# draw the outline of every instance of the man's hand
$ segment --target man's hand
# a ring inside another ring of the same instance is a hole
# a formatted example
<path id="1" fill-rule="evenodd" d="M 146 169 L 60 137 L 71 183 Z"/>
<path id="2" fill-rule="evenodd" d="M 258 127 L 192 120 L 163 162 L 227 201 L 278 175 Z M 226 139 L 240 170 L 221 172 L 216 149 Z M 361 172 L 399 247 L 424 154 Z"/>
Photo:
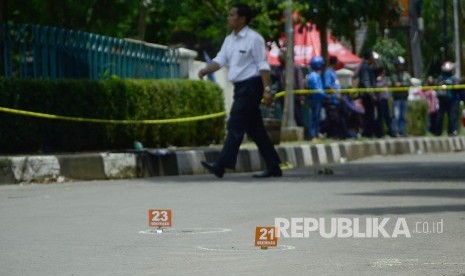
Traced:
<path id="1" fill-rule="evenodd" d="M 198 76 L 202 80 L 205 75 L 213 73 L 220 69 L 219 63 L 213 62 L 209 64 L 204 68 L 199 70 L 198 75 Z"/>
<path id="2" fill-rule="evenodd" d="M 198 73 L 198 77 L 201 79 L 203 79 L 204 76 L 208 74 L 205 68 L 201 69 L 200 69 Z"/>
<path id="3" fill-rule="evenodd" d="M 263 97 L 265 105 L 269 106 L 269 104 L 270 106 L 273 100 L 273 94 L 270 92 L 265 91 L 263 94 Z"/>

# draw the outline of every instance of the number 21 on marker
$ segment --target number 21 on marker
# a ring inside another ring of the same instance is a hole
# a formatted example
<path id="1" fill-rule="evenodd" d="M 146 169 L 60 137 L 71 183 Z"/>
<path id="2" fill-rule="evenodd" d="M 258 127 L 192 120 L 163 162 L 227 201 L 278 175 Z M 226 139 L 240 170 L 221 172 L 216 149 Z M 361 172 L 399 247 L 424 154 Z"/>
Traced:
<path id="1" fill-rule="evenodd" d="M 266 247 L 276 247 L 277 243 L 276 228 L 271 226 L 258 226 L 256 227 L 255 236 L 255 246 Z"/>
<path id="2" fill-rule="evenodd" d="M 171 227 L 172 225 L 172 218 L 171 209 L 149 209 L 148 215 L 149 219 L 149 226 L 152 227 Z"/>

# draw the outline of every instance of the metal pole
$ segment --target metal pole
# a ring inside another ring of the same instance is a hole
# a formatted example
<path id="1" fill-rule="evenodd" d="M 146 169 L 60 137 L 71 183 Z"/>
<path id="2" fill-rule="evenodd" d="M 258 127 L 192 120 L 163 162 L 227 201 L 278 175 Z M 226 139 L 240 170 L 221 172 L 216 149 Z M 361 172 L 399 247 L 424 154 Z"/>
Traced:
<path id="1" fill-rule="evenodd" d="M 443 19 L 443 36 L 444 60 L 442 61 L 445 61 L 449 59 L 448 54 L 448 43 L 447 39 L 448 33 L 447 35 L 448 26 L 447 21 L 448 17 L 447 10 L 447 0 L 443 0 L 443 14 L 444 12 Z"/>
<path id="2" fill-rule="evenodd" d="M 458 0 L 454 0 L 453 2 L 454 10 L 454 35 L 455 55 L 455 68 L 456 68 L 455 72 L 455 76 L 460 79 L 461 73 L 461 51 L 460 53 L 461 47 L 461 38 L 459 28 L 459 17 Z"/>
<path id="3" fill-rule="evenodd" d="M 419 9 L 419 5 L 421 5 L 421 0 L 410 0 L 410 5 L 409 9 L 410 13 L 410 43 L 412 59 L 412 66 L 413 76 L 418 78 L 422 77 L 423 66 L 421 52 L 420 35 L 421 37 L 418 21 L 421 12 Z"/>
<path id="4" fill-rule="evenodd" d="M 292 15 L 292 0 L 287 0 L 286 5 L 285 15 L 286 21 L 285 20 L 286 42 L 287 44 L 286 53 L 285 88 L 286 92 L 285 105 L 283 112 L 283 118 L 282 127 L 295 127 L 296 123 L 294 117 L 294 92 L 293 94 L 294 85 L 294 31 Z"/>

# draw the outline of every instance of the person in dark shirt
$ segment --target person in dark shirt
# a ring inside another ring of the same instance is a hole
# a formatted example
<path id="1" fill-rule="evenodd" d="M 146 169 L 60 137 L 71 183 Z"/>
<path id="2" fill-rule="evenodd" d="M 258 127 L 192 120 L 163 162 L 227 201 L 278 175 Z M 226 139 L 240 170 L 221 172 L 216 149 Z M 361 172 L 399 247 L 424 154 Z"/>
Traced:
<path id="1" fill-rule="evenodd" d="M 363 117 L 363 125 L 362 136 L 372 138 L 375 134 L 376 129 L 375 112 L 375 108 L 376 98 L 373 90 L 369 89 L 375 87 L 376 85 L 375 77 L 373 69 L 375 65 L 375 59 L 372 50 L 368 50 L 364 53 L 363 58 L 364 58 L 360 67 L 358 76 L 359 78 L 359 88 L 363 88 L 361 92 L 361 97 L 363 106 L 365 110 Z"/>

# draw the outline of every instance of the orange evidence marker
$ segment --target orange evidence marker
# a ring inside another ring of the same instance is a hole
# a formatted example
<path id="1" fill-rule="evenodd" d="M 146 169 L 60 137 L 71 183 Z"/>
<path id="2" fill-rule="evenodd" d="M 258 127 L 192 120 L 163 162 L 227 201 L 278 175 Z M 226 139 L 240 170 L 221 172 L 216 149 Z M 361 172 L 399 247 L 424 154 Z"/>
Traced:
<path id="1" fill-rule="evenodd" d="M 262 250 L 263 249 L 268 249 L 268 247 L 277 247 L 277 243 L 278 239 L 276 234 L 276 227 L 272 226 L 258 226 L 256 227 L 255 236 L 255 246 L 260 246 Z"/>
<path id="2" fill-rule="evenodd" d="M 149 209 L 148 214 L 149 226 L 152 227 L 157 227 L 161 229 L 164 228 L 171 227 L 172 225 L 172 214 L 171 209 Z"/>

